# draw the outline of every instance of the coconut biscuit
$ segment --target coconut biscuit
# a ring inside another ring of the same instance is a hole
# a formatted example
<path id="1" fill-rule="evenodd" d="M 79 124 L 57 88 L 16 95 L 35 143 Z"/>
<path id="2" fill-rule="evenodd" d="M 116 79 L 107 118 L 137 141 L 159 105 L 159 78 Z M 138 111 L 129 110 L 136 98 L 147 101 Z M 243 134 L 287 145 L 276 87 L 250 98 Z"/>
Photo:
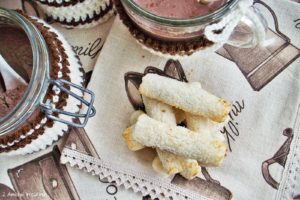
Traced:
<path id="1" fill-rule="evenodd" d="M 169 175 L 175 174 L 180 172 L 187 171 L 187 172 L 183 173 L 185 174 L 187 179 L 191 179 L 195 177 L 199 172 L 199 166 L 196 160 L 191 159 L 187 159 L 181 156 L 175 155 L 172 153 L 167 151 L 163 151 L 159 149 L 156 149 L 159 158 L 164 168 Z M 174 111 L 172 107 L 168 105 L 158 101 L 145 97 L 143 97 L 143 101 L 146 109 L 147 114 L 154 119 L 168 124 L 174 126 L 176 126 L 176 119 Z"/>
<path id="2" fill-rule="evenodd" d="M 186 112 L 196 115 L 200 115 L 209 118 L 214 121 L 219 122 L 223 122 L 226 118 L 231 109 L 231 104 L 225 100 L 217 97 L 209 93 L 203 89 L 200 84 L 196 83 L 187 83 L 178 81 L 174 79 L 165 77 L 155 74 L 148 74 L 144 76 L 141 84 L 139 88 L 140 93 L 145 96 L 151 98 L 158 100 L 167 104 L 183 110 Z"/>
<path id="3" fill-rule="evenodd" d="M 227 148 L 223 141 L 219 139 L 214 137 L 208 131 L 203 131 L 199 133 L 195 132 L 183 127 L 174 126 L 155 120 L 144 114 L 139 117 L 137 122 L 132 130 L 132 138 L 136 141 L 146 146 L 156 148 L 170 152 L 183 157 L 197 160 L 205 166 L 219 166 L 223 160 L 225 156 Z"/>

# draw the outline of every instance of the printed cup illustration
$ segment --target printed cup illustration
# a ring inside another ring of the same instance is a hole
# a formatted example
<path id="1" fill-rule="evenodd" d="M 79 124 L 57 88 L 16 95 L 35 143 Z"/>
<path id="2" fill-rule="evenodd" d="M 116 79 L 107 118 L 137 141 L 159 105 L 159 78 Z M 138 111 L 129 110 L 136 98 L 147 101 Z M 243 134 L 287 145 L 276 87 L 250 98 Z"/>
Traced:
<path id="1" fill-rule="evenodd" d="M 248 48 L 263 45 L 266 32 L 267 25 L 266 21 L 260 12 L 252 6 L 253 1 L 243 0 L 219 0 L 208 3 L 203 3 L 196 1 L 174 1 L 166 0 L 155 3 L 151 1 L 129 0 L 115 0 L 115 5 L 121 19 L 135 39 L 147 49 L 156 54 L 163 56 L 181 56 L 190 55 L 196 52 L 211 47 L 210 50 L 215 50 L 226 43 L 241 48 Z M 232 33 L 236 32 L 235 28 L 238 24 L 242 24 L 250 28 L 248 32 L 238 32 L 239 37 L 231 38 Z"/>

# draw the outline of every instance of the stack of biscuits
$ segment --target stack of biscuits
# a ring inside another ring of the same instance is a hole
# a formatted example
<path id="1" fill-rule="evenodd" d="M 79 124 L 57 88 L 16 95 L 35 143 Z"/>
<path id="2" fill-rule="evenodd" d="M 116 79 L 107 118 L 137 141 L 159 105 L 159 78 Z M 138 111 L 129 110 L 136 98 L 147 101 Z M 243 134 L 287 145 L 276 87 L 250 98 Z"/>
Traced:
<path id="1" fill-rule="evenodd" d="M 88 28 L 93 27 L 108 20 L 114 13 L 113 4 L 112 0 L 35 0 L 42 8 L 50 21 L 52 20 L 59 23 L 65 27 L 70 28 Z"/>
<path id="2" fill-rule="evenodd" d="M 150 73 L 144 76 L 139 87 L 139 92 L 141 93 L 146 113 L 142 111 L 135 111 L 132 115 L 130 121 L 131 126 L 124 131 L 123 137 L 129 149 L 133 151 L 137 151 L 147 147 L 156 148 L 157 155 L 152 164 L 153 168 L 157 171 L 171 175 L 179 173 L 188 180 L 195 178 L 201 170 L 201 167 L 219 166 L 226 156 L 227 148 L 224 135 L 219 131 L 228 120 L 231 108 L 231 104 L 227 101 L 217 97 L 204 90 L 199 82 L 194 82 L 188 83 L 179 81 L 175 79 Z M 185 124 L 180 126 L 177 124 Z"/>

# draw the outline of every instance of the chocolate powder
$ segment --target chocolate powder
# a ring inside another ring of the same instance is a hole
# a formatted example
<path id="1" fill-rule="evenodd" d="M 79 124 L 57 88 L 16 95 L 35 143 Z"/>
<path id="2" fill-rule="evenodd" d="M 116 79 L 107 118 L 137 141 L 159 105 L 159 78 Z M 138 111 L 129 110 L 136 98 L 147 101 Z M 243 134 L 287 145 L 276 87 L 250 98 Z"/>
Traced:
<path id="1" fill-rule="evenodd" d="M 21 85 L 11 90 L 8 90 L 4 92 L 0 92 L 0 118 L 3 117 L 13 109 L 18 103 L 24 94 L 27 88 L 27 86 Z"/>
<path id="2" fill-rule="evenodd" d="M 0 26 L 0 53 L 11 67 L 27 82 L 29 82 L 31 77 L 33 61 L 30 41 L 24 31 L 18 28 L 11 26 Z M 15 88 L 11 90 L 6 90 L 4 80 L 3 82 L 3 77 L 0 77 L 1 81 L 0 82 L 0 118 L 5 116 L 7 114 L 16 106 L 23 96 L 27 88 L 27 86 L 20 85 Z"/>
<path id="3" fill-rule="evenodd" d="M 25 32 L 21 29 L 16 27 L 10 26 L 0 26 L 0 53 L 9 65 L 27 82 L 29 82 L 31 77 L 33 62 L 33 57 L 31 45 L 29 40 Z"/>

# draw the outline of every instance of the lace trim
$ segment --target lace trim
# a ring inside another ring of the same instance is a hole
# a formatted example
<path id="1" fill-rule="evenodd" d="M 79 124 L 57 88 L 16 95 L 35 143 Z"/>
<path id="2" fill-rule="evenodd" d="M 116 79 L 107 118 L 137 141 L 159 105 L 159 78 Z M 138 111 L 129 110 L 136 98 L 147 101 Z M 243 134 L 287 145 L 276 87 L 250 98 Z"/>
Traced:
<path id="1" fill-rule="evenodd" d="M 93 175 L 98 175 L 101 179 L 106 177 L 109 182 L 115 182 L 119 186 L 123 186 L 127 189 L 132 188 L 134 192 L 141 192 L 143 196 L 150 195 L 152 199 L 158 198 L 159 199 L 165 199 L 188 200 L 211 200 L 210 198 L 204 197 L 191 191 L 187 191 L 170 183 L 164 183 L 156 179 L 151 178 L 130 170 L 121 169 L 117 166 L 111 166 L 101 160 L 69 148 L 64 148 L 62 152 L 61 159 L 61 164 L 70 164 L 71 167 L 76 167 L 89 173 Z"/>
<path id="2" fill-rule="evenodd" d="M 300 106 L 299 104 L 296 120 L 294 127 L 294 140 L 291 145 L 290 149 L 290 153 L 289 153 L 285 170 L 283 176 L 276 198 L 278 200 L 290 200 L 294 198 L 294 196 L 298 195 L 300 194 L 295 194 L 295 188 L 298 182 L 299 185 L 300 183 L 300 131 Z"/>

